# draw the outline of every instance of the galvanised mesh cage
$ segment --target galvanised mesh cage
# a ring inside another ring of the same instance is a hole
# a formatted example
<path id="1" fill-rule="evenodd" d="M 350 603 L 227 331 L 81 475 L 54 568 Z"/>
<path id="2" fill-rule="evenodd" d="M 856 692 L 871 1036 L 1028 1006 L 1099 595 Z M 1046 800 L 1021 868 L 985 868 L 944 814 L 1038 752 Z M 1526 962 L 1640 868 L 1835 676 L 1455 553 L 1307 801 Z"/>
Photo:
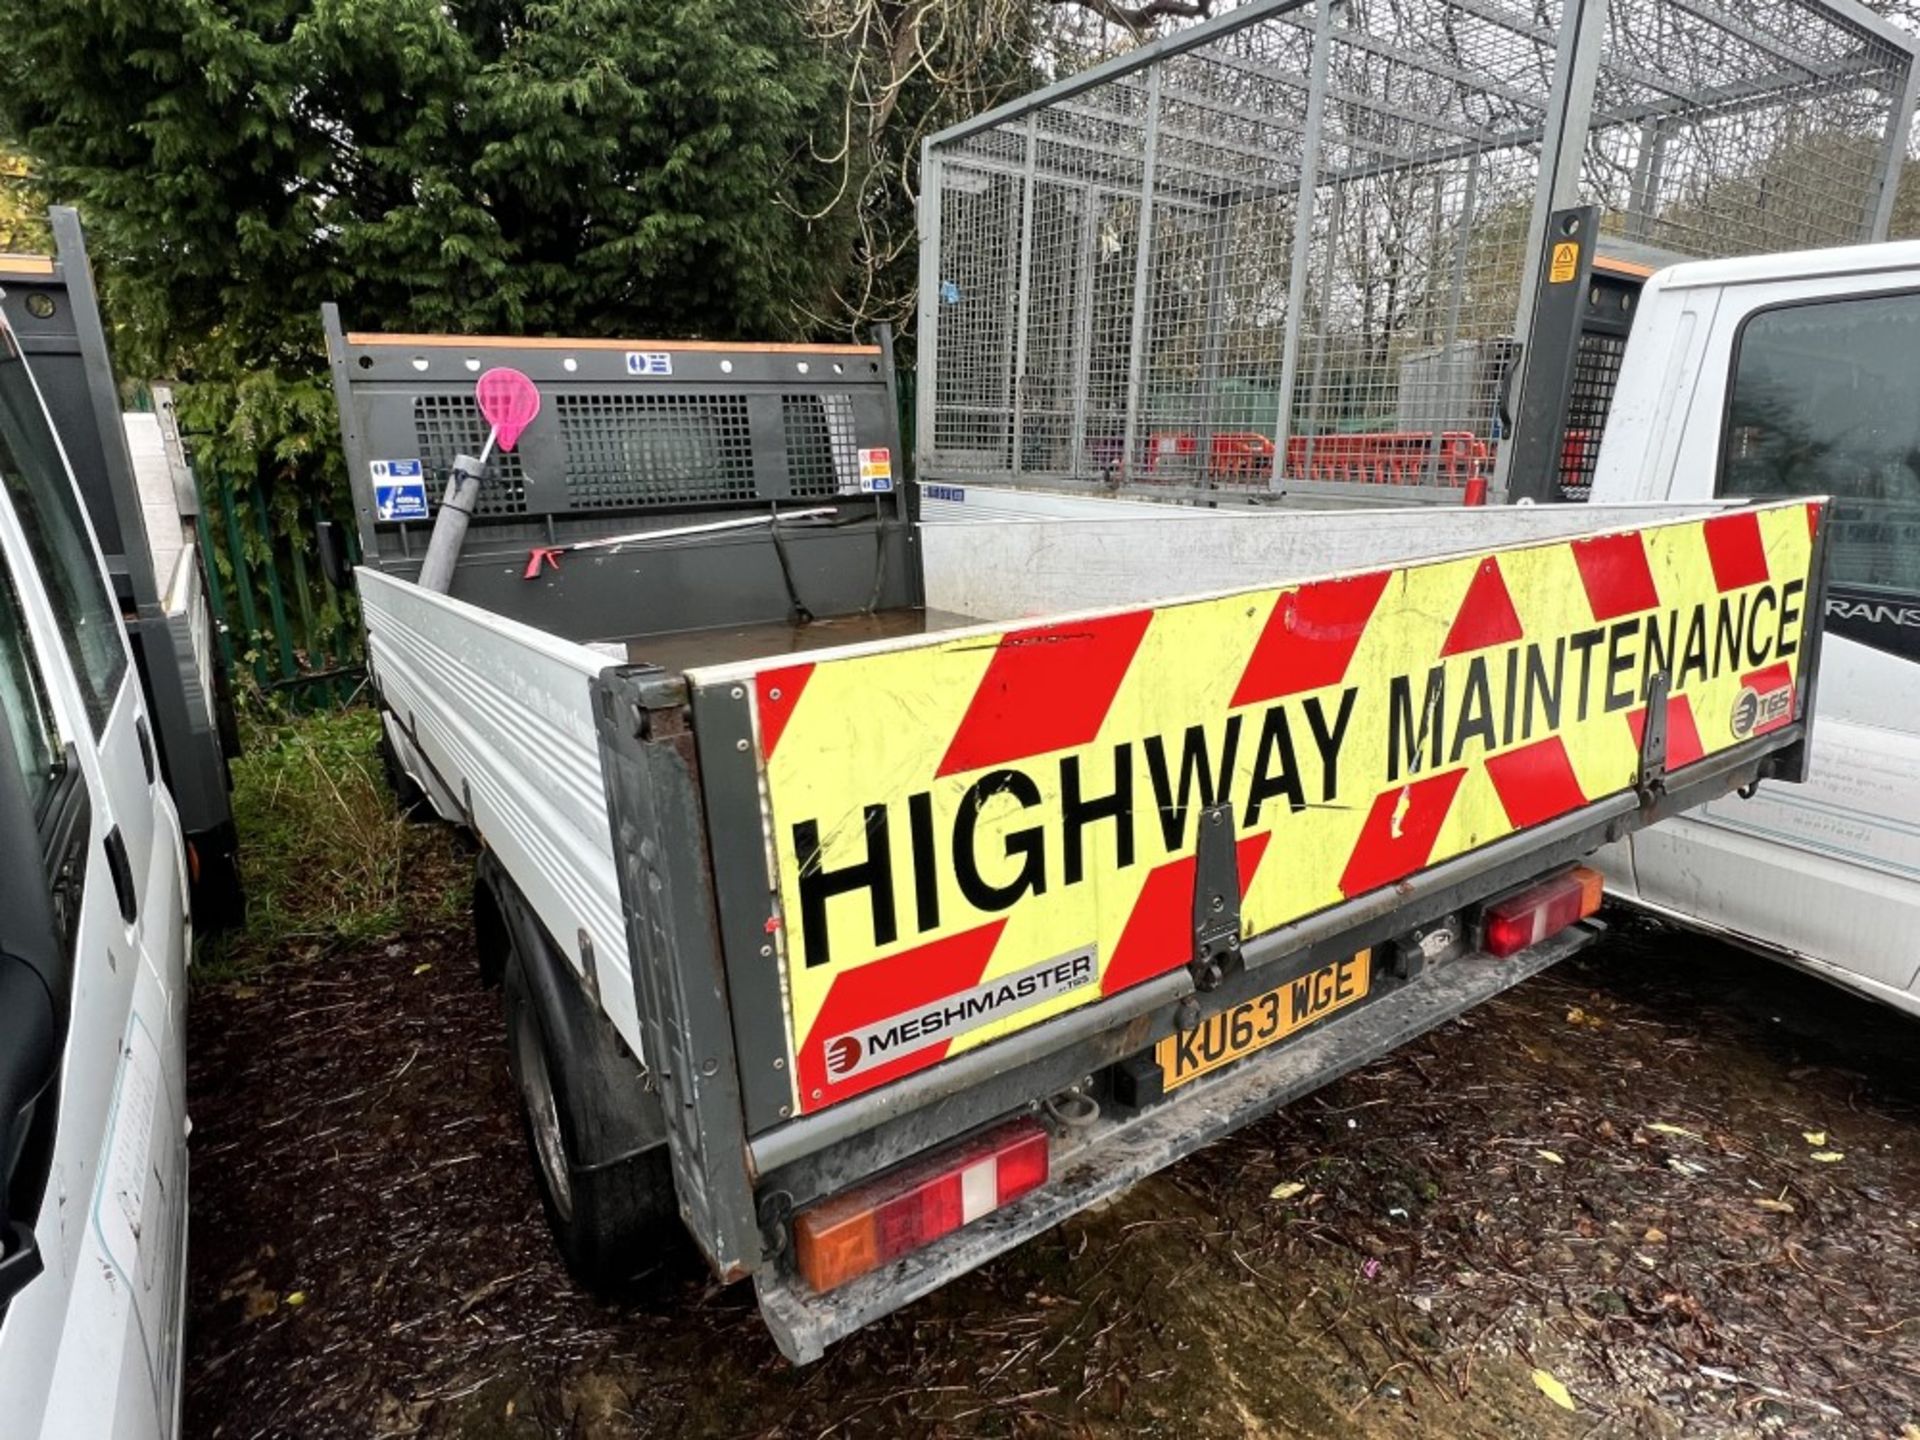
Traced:
<path id="1" fill-rule="evenodd" d="M 1530 309 L 1539 243 L 1553 206 L 1589 202 L 1602 207 L 1602 249 L 1658 261 L 1858 242 L 1883 234 L 1913 103 L 1914 45 L 1849 0 L 1262 0 L 941 133 L 926 146 L 922 201 L 919 474 L 932 481 L 1104 482 L 1165 491 L 1305 485 L 1455 487 L 1494 473 L 1501 437 L 1500 396 Z"/>

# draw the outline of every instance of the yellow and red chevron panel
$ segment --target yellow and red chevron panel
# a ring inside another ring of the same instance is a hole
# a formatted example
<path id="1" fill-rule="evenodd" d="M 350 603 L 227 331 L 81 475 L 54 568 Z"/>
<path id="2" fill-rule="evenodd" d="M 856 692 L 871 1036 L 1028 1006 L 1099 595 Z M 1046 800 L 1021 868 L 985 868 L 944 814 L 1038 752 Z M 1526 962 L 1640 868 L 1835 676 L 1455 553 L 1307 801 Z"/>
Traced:
<path id="1" fill-rule="evenodd" d="M 1288 923 L 1634 785 L 1648 676 L 1668 672 L 1668 766 L 1674 770 L 1794 719 L 1818 506 L 1794 501 L 1639 529 L 1015 628 L 924 639 L 758 672 L 754 705 L 780 917 L 773 928 L 784 984 L 797 1112 L 812 1112 L 1190 962 L 1196 827 L 1203 806 L 1232 806 L 1247 936 Z"/>

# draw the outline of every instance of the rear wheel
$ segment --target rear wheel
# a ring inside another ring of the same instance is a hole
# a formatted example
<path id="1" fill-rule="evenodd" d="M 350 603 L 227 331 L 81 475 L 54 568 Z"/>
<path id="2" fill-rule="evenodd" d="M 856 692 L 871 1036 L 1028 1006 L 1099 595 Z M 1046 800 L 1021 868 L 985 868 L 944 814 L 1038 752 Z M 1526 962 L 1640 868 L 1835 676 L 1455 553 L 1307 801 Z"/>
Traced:
<path id="1" fill-rule="evenodd" d="M 586 1288 L 601 1293 L 616 1292 L 637 1275 L 684 1249 L 685 1237 L 679 1220 L 666 1144 L 597 1164 L 585 1160 L 580 1139 L 592 1131 L 591 1106 L 609 1101 L 592 1093 L 591 1076 L 549 1037 L 519 954 L 509 953 L 504 978 L 510 1061 L 534 1169 L 549 1227 L 573 1277 Z"/>

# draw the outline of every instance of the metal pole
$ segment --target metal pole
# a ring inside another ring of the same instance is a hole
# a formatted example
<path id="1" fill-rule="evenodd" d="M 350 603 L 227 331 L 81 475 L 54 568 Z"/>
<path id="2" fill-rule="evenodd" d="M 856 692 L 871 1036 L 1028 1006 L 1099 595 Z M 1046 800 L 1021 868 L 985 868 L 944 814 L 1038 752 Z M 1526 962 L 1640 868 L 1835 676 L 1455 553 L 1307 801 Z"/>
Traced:
<path id="1" fill-rule="evenodd" d="M 1478 153 L 1471 157 L 1465 180 L 1457 246 L 1454 253 L 1447 318 L 1443 329 L 1439 362 L 1436 371 L 1445 386 L 1452 363 L 1452 351 L 1459 338 L 1459 318 L 1463 302 L 1467 263 L 1476 215 L 1477 187 L 1481 157 Z M 1436 484 L 1444 416 L 1437 413 L 1434 418 L 1435 438 L 1429 454 L 1426 484 Z M 1435 386 L 1436 396 L 1445 396 L 1452 387 Z M 1470 429 L 1475 417 L 1465 416 Z M 1477 356 L 1473 366 L 1478 369 L 1479 362 Z"/>
<path id="2" fill-rule="evenodd" d="M 1135 455 L 1144 367 L 1144 348 L 1153 235 L 1153 202 L 1158 142 L 1161 72 L 1157 65 L 1148 72 L 1145 124 L 1133 287 L 1133 305 L 1128 358 L 1128 379 L 1121 462 L 1121 476 L 1129 482 L 1136 478 Z"/>
<path id="3" fill-rule="evenodd" d="M 1198 434 L 1202 488 L 1212 488 L 1212 458 L 1225 340 L 1225 294 L 1228 282 L 1229 243 L 1232 229 L 1232 211 L 1228 202 L 1218 199 L 1209 211 L 1207 231 L 1209 245 Z"/>
<path id="4" fill-rule="evenodd" d="M 1920 96 L 1920 63 L 1909 55 L 1906 80 L 1889 122 L 1878 165 L 1877 191 L 1867 218 L 1869 226 L 1868 241 L 1877 242 L 1887 238 L 1916 107 L 1916 98 Z"/>
<path id="5" fill-rule="evenodd" d="M 1292 425 L 1292 404 L 1299 363 L 1299 349 L 1305 324 L 1304 310 L 1330 63 L 1330 56 L 1336 9 L 1344 14 L 1343 0 L 1322 0 L 1316 11 L 1300 176 L 1297 194 L 1289 291 L 1275 432 L 1275 465 L 1269 486 L 1278 489 L 1284 472 Z"/>
<path id="6" fill-rule="evenodd" d="M 1540 168 L 1521 273 L 1513 333 L 1523 338 L 1509 382 L 1509 394 L 1522 394 L 1530 347 L 1527 338 L 1535 308 L 1541 257 L 1554 211 L 1578 206 L 1582 159 L 1591 123 L 1598 70 L 1607 33 L 1609 0 L 1568 0 L 1562 23 L 1541 148 Z M 1494 488 L 1505 496 L 1515 447 L 1504 436 L 1496 459 Z"/>
<path id="7" fill-rule="evenodd" d="M 1311 480 L 1324 421 L 1325 377 L 1329 346 L 1324 341 L 1315 347 L 1313 373 L 1309 385 L 1307 433 L 1301 478 Z M 1336 184 L 1333 190 L 1328 229 L 1329 237 L 1329 262 L 1323 269 L 1319 304 L 1323 327 L 1331 308 L 1334 267 L 1331 259 L 1338 244 L 1345 218 L 1346 186 Z M 1276 454 L 1275 481 L 1284 471 L 1285 456 L 1282 450 Z M 1304 315 L 1298 323 L 1304 326 Z"/>
<path id="8" fill-rule="evenodd" d="M 443 497 L 437 511 L 417 583 L 424 589 L 441 593 L 449 591 L 472 513 L 477 505 L 487 458 L 495 440 L 491 430 L 480 458 L 458 455 L 454 460 Z"/>
<path id="9" fill-rule="evenodd" d="M 1097 280 L 1098 234 L 1101 198 L 1094 186 L 1090 183 L 1082 190 L 1083 212 L 1077 271 L 1080 281 L 1074 299 L 1075 311 L 1072 348 L 1069 358 L 1072 432 L 1070 441 L 1069 472 L 1073 479 L 1088 479 L 1087 438 L 1092 342 L 1093 295 Z"/>
<path id="10" fill-rule="evenodd" d="M 933 143 L 950 144 L 1022 116 L 1029 111 L 1042 109 L 1144 69 L 1156 74 L 1158 61 L 1198 49 L 1224 34 L 1239 33 L 1260 21 L 1305 8 L 1312 0 L 1252 0 L 1216 16 L 1212 20 L 1172 33 L 949 126 L 929 138 Z"/>
<path id="11" fill-rule="evenodd" d="M 939 157 L 930 139 L 923 142 L 919 197 L 917 202 L 920 243 L 918 290 L 918 331 L 916 340 L 915 431 L 915 476 L 922 481 L 937 478 L 933 466 L 936 402 L 941 377 L 937 362 L 940 259 L 942 241 L 940 222 L 942 181 Z"/>
<path id="12" fill-rule="evenodd" d="M 1646 241 L 1650 235 L 1654 213 L 1658 205 L 1663 182 L 1667 129 L 1662 120 L 1649 120 L 1642 123 L 1640 152 L 1637 163 L 1629 209 L 1627 235 L 1637 241 Z"/>
<path id="13" fill-rule="evenodd" d="M 1021 232 L 1018 281 L 1014 312 L 1015 335 L 1012 406 L 1012 472 L 1016 478 L 1024 471 L 1023 447 L 1025 415 L 1028 339 L 1030 326 L 1031 282 L 1037 153 L 1037 112 L 1030 112 L 1026 120 L 1024 140 L 1025 155 L 1022 173 Z"/>

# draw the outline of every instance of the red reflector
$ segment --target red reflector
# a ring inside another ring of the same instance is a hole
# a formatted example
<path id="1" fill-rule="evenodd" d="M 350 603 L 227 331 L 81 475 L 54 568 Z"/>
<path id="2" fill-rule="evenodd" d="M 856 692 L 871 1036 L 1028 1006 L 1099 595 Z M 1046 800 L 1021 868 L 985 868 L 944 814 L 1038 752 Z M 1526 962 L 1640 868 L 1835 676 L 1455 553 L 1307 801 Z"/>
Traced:
<path id="1" fill-rule="evenodd" d="M 794 1222 L 796 1257 L 801 1275 L 816 1292 L 825 1292 L 926 1245 L 1037 1189 L 1048 1178 L 1049 1152 L 1047 1132 L 1034 1120 L 1021 1119 L 912 1162 L 884 1176 L 829 1199 L 800 1215 Z"/>
<path id="2" fill-rule="evenodd" d="M 1576 867 L 1491 903 L 1484 912 L 1483 950 L 1497 957 L 1506 957 L 1548 938 L 1598 910 L 1602 894 L 1602 876 L 1587 867 Z"/>

